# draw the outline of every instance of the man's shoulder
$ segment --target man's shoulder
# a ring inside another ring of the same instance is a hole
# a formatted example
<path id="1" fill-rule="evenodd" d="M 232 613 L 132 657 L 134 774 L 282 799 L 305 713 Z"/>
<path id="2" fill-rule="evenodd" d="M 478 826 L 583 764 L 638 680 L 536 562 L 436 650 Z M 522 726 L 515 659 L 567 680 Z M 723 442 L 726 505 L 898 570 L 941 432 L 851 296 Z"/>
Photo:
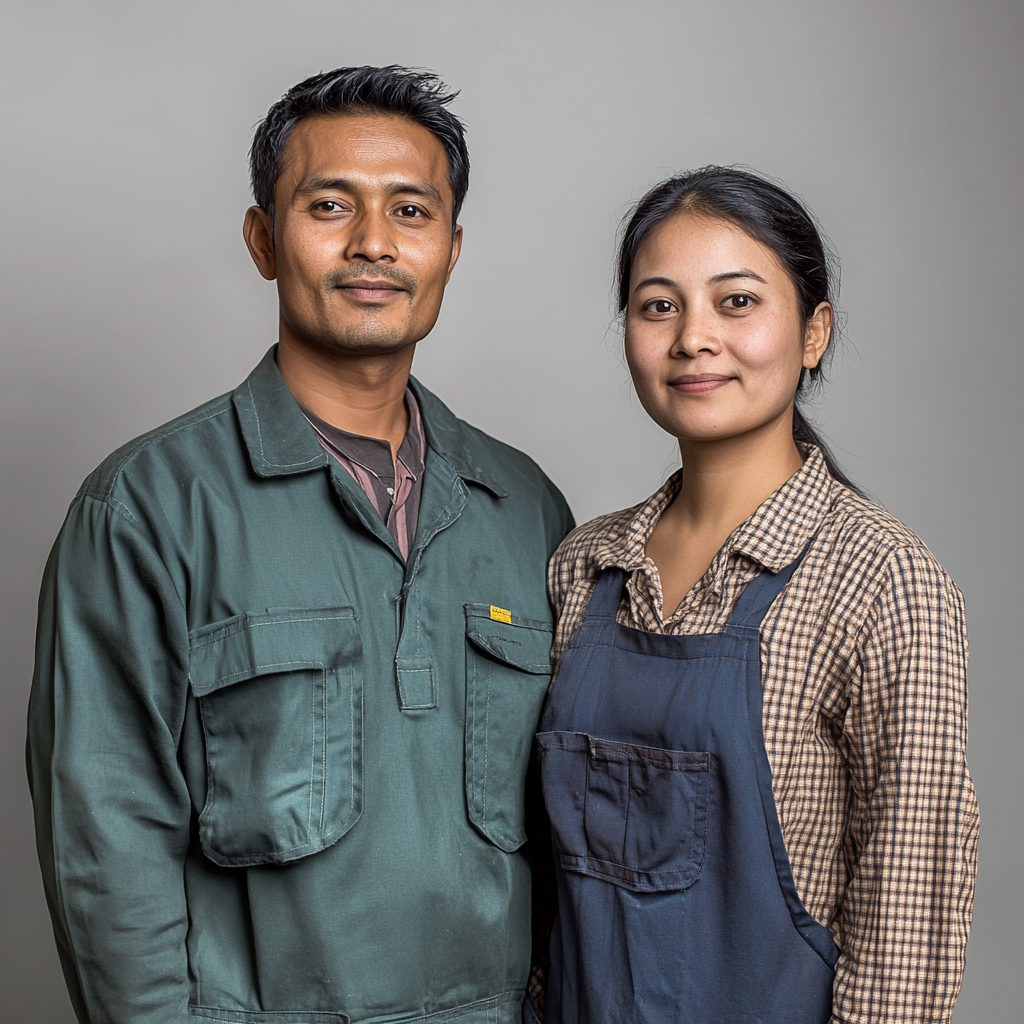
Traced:
<path id="1" fill-rule="evenodd" d="M 484 486 L 504 496 L 542 493 L 562 505 L 566 505 L 562 494 L 535 460 L 524 452 L 498 439 L 455 415 L 443 401 L 414 379 L 412 385 L 422 411 L 429 441 L 454 462 L 458 471 L 466 473 Z"/>
<path id="2" fill-rule="evenodd" d="M 114 451 L 85 479 L 77 497 L 87 496 L 110 502 L 120 487 L 147 479 L 155 484 L 160 478 L 173 477 L 180 482 L 194 472 L 204 453 L 222 458 L 226 454 L 223 436 L 238 433 L 232 406 L 232 392 L 227 392 L 131 440 Z"/>

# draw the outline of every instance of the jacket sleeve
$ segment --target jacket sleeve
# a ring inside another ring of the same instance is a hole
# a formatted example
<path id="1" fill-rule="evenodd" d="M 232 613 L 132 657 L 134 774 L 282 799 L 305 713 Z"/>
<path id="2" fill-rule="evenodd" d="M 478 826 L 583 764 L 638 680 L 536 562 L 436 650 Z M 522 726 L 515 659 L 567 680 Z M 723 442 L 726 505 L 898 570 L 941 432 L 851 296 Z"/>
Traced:
<path id="1" fill-rule="evenodd" d="M 75 500 L 48 562 L 40 598 L 35 671 L 30 702 L 27 759 L 44 885 L 64 972 L 76 1012 L 82 1024 L 176 1024 L 186 1022 L 189 989 L 185 944 L 187 919 L 182 870 L 189 839 L 190 801 L 176 755 L 185 706 L 188 665 L 187 627 L 181 596 L 129 509 L 87 495 Z"/>
<path id="2" fill-rule="evenodd" d="M 950 1021 L 960 984 L 973 902 L 978 832 L 978 806 L 966 762 L 967 718 L 966 670 L 967 642 L 962 594 L 926 550 L 902 549 L 890 555 L 884 581 L 859 639 L 859 678 L 852 694 L 844 731 L 853 796 L 845 856 L 849 880 L 838 923 L 840 952 L 832 1020 L 838 1024 L 885 1024 L 902 1021 Z"/>

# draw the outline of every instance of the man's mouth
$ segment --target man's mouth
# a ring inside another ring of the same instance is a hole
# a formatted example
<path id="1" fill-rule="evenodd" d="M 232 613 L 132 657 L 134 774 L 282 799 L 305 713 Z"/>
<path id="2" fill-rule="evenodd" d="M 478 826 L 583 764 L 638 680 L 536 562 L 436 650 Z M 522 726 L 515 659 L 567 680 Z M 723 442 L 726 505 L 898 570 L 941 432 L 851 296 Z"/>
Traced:
<path id="1" fill-rule="evenodd" d="M 358 278 L 340 283 L 335 287 L 345 291 L 352 299 L 363 302 L 385 302 L 393 299 L 399 293 L 406 290 L 392 280 L 384 279 Z"/>

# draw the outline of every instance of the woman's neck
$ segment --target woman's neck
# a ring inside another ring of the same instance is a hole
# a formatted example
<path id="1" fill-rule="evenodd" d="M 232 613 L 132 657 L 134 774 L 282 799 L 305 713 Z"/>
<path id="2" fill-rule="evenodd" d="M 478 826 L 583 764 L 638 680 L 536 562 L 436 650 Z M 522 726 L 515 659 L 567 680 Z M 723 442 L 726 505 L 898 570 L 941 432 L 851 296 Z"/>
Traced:
<path id="1" fill-rule="evenodd" d="M 802 465 L 803 459 L 792 438 L 791 422 L 782 421 L 770 431 L 710 442 L 679 442 L 684 471 L 681 489 L 673 505 L 677 515 L 686 520 L 693 530 L 716 529 L 723 534 L 723 541 L 734 528 L 751 516 L 760 504 L 791 477 Z"/>
<path id="2" fill-rule="evenodd" d="M 711 441 L 680 441 L 684 469 L 681 490 L 654 528 L 646 549 L 658 569 L 663 591 L 663 613 L 667 618 L 690 589 L 701 579 L 719 549 L 734 529 L 751 516 L 759 505 L 800 469 L 803 459 L 793 440 L 791 417 L 784 417 L 764 429 L 738 437 Z"/>

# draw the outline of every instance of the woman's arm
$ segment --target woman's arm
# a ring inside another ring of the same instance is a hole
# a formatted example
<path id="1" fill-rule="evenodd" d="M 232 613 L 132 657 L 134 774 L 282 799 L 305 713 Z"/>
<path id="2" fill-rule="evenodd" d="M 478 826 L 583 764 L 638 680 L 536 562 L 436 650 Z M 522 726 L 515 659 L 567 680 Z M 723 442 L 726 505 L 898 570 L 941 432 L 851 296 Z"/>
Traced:
<path id="1" fill-rule="evenodd" d="M 966 763 L 967 717 L 966 671 L 967 641 L 962 594 L 925 548 L 906 548 L 895 550 L 888 560 L 885 579 L 859 637 L 859 678 L 855 682 L 843 732 L 853 795 L 845 852 L 849 882 L 837 924 L 841 957 L 837 971 L 833 1017 L 835 1024 L 877 1024 L 950 1020 L 960 985 L 973 902 L 978 832 L 978 806 Z"/>

